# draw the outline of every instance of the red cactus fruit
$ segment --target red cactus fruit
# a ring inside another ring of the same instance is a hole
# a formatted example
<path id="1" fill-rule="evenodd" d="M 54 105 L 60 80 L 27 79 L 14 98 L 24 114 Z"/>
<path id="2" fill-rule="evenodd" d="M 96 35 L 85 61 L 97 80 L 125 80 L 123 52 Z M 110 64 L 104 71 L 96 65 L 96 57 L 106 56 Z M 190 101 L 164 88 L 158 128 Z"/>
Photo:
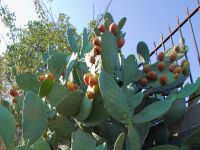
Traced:
<path id="1" fill-rule="evenodd" d="M 122 48 L 125 43 L 125 40 L 123 39 L 118 39 L 117 42 L 117 46 L 118 48 Z"/>
<path id="2" fill-rule="evenodd" d="M 89 79 L 89 86 L 92 87 L 98 83 L 98 79 L 97 75 L 92 75 Z"/>
<path id="3" fill-rule="evenodd" d="M 87 90 L 86 95 L 88 98 L 89 99 L 94 99 L 95 93 L 92 92 L 92 91 L 88 91 Z"/>
<path id="4" fill-rule="evenodd" d="M 99 24 L 98 29 L 100 32 L 105 32 L 106 29 L 104 25 L 100 25 Z"/>
<path id="5" fill-rule="evenodd" d="M 90 57 L 90 62 L 91 64 L 95 64 L 95 57 L 93 56 Z"/>
<path id="6" fill-rule="evenodd" d="M 101 55 L 102 51 L 101 47 L 99 46 L 94 46 L 93 48 L 93 52 L 95 56 L 97 55 Z"/>
<path id="7" fill-rule="evenodd" d="M 89 78 L 93 75 L 90 73 L 86 73 L 88 74 L 84 74 L 83 79 L 85 84 L 88 85 L 89 85 Z"/>
<path id="8" fill-rule="evenodd" d="M 114 34 L 116 34 L 118 30 L 118 26 L 114 23 L 113 23 L 109 25 L 109 31 L 113 33 Z"/>
<path id="9" fill-rule="evenodd" d="M 93 39 L 93 45 L 96 46 L 100 46 L 101 48 L 101 40 L 100 42 L 99 37 L 98 39 L 97 37 Z"/>
<path id="10" fill-rule="evenodd" d="M 16 89 L 13 88 L 9 90 L 9 92 L 10 96 L 14 97 L 18 96 L 18 93 Z"/>

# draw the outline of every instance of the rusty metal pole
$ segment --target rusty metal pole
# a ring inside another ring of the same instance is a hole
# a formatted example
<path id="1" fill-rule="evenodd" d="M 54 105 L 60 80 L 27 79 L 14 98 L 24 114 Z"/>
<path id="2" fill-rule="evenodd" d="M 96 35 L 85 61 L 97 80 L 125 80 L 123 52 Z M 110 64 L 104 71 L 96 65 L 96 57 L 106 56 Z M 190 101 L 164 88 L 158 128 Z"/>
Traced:
<path id="1" fill-rule="evenodd" d="M 183 39 L 183 36 L 182 31 L 180 26 L 179 30 L 181 38 Z M 193 80 L 191 72 L 189 76 L 190 76 L 190 80 L 192 84 L 193 82 Z M 176 19 L 179 27 L 180 24 L 178 15 L 176 18 Z M 186 59 L 188 60 L 188 58 L 187 53 L 184 53 Z M 184 46 L 184 45 L 183 44 L 183 46 Z"/>
<path id="2" fill-rule="evenodd" d="M 190 24 L 190 28 L 192 35 L 193 40 L 195 49 L 197 54 L 199 64 L 200 66 L 200 56 L 198 47 L 196 39 L 194 32 L 193 26 L 190 18 L 188 18 L 189 24 Z M 188 7 L 186 7 L 187 14 L 189 17 L 189 11 Z"/>
<path id="3" fill-rule="evenodd" d="M 156 48 L 156 42 L 154 40 L 154 44 L 153 42 L 154 45 L 154 48 Z M 156 50 L 156 55 L 157 57 L 158 53 Z"/>
<path id="4" fill-rule="evenodd" d="M 163 41 L 163 34 L 161 32 L 160 37 L 161 41 L 163 49 L 164 49 L 164 52 L 166 50 L 165 45 Z"/>
<path id="5" fill-rule="evenodd" d="M 169 25 L 169 27 L 170 37 L 172 46 L 174 47 L 174 43 L 173 38 L 171 34 L 171 29 Z"/>

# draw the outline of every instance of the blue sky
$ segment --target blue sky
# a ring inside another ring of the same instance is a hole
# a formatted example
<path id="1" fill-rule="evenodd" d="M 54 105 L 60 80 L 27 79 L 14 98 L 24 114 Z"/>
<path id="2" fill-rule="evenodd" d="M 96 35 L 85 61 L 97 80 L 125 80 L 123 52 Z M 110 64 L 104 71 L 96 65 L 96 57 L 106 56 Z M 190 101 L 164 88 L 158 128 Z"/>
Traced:
<path id="1" fill-rule="evenodd" d="M 123 30 L 127 33 L 126 36 L 126 43 L 123 49 L 125 56 L 132 54 L 136 54 L 136 47 L 138 42 L 142 40 L 146 42 L 151 50 L 153 49 L 153 42 L 160 43 L 160 33 L 163 33 L 164 37 L 168 34 L 168 26 L 170 25 L 173 30 L 177 24 L 176 20 L 176 16 L 179 16 L 180 20 L 184 19 L 186 15 L 186 5 L 191 10 L 196 7 L 196 0 L 144 0 L 128 0 L 124 1 L 120 0 L 113 0 L 109 10 L 112 14 L 117 23 L 123 16 L 127 17 L 127 22 Z M 80 33 L 84 27 L 87 27 L 88 22 L 92 19 L 93 13 L 93 5 L 95 9 L 95 16 L 103 12 L 105 8 L 109 1 L 107 0 L 55 0 L 51 5 L 46 2 L 47 6 L 51 6 L 54 16 L 57 17 L 59 12 L 66 13 L 70 18 L 72 24 L 76 26 Z M 17 25 L 21 25 L 25 24 L 28 20 L 32 19 L 36 19 L 36 15 L 34 11 L 33 0 L 4 0 L 3 2 L 8 5 L 10 9 L 16 13 L 17 19 Z M 189 26 L 187 25 L 183 28 L 184 36 L 186 39 L 186 44 L 190 46 L 189 59 L 193 61 L 191 66 L 195 74 L 194 73 L 195 78 L 200 75 L 199 67 L 196 56 L 194 58 L 194 48 L 193 43 L 191 44 L 192 37 L 189 31 Z M 194 17 L 193 22 L 194 28 L 198 41 L 199 49 L 200 47 L 200 13 Z M 174 38 L 176 45 L 180 37 L 178 34 Z M 1 27 L 0 33 L 4 33 L 6 30 Z M 169 43 L 165 46 L 167 47 L 171 46 Z"/>

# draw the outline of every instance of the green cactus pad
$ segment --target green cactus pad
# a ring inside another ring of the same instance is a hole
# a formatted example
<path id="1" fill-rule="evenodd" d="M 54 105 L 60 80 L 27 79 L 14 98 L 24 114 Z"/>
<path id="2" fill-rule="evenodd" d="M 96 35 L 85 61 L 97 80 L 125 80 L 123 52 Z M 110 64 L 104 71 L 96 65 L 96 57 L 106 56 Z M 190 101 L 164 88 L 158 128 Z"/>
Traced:
<path id="1" fill-rule="evenodd" d="M 77 53 L 72 53 L 72 54 L 68 63 L 65 71 L 64 74 L 63 80 L 66 81 L 67 80 L 70 73 L 75 65 L 77 61 L 77 55 L 78 57 Z"/>
<path id="2" fill-rule="evenodd" d="M 89 134 L 85 132 L 81 131 L 75 131 L 77 132 L 73 132 L 72 135 L 72 139 L 71 148 L 74 150 L 79 150 L 84 148 L 84 150 L 95 150 L 96 146 L 96 142 L 94 138 Z"/>
<path id="3" fill-rule="evenodd" d="M 0 104 L 0 136 L 4 143 L 8 149 L 12 149 L 14 147 L 13 143 L 14 137 L 15 139 L 16 126 L 15 126 L 16 124 L 12 115 L 10 112 L 10 111 Z"/>
<path id="4" fill-rule="evenodd" d="M 114 149 L 112 150 L 122 150 L 123 148 L 123 146 L 125 138 L 125 134 L 123 133 L 121 133 L 118 137 L 114 145 Z"/>
<path id="5" fill-rule="evenodd" d="M 49 79 L 47 79 L 43 81 L 40 87 L 39 91 L 39 95 L 42 97 L 48 96 L 51 91 L 53 85 L 53 81 Z"/>
<path id="6" fill-rule="evenodd" d="M 40 137 L 34 144 L 30 146 L 32 149 L 33 150 L 51 150 L 51 149 L 48 144 L 46 140 L 44 138 Z"/>
<path id="7" fill-rule="evenodd" d="M 23 108 L 22 113 L 22 124 L 23 138 L 26 144 L 30 145 L 34 143 L 38 138 L 40 138 L 45 129 L 47 125 L 47 117 L 46 106 L 44 102 L 35 94 L 32 92 L 27 92 L 27 94 L 25 95 Z"/>
<path id="8" fill-rule="evenodd" d="M 80 58 L 83 58 L 85 54 L 85 53 L 90 52 L 88 51 L 92 49 L 92 44 L 89 39 L 88 34 L 88 32 L 86 28 L 84 28 L 83 33 L 82 41 L 82 45 L 80 54 Z"/>
<path id="9" fill-rule="evenodd" d="M 54 83 L 54 84 L 51 91 L 47 97 L 47 101 L 53 106 L 56 106 L 61 100 L 66 94 L 67 96 L 68 91 L 67 88 L 66 88 L 63 86 L 57 83 Z"/>
<path id="10" fill-rule="evenodd" d="M 102 36 L 101 38 L 102 48 L 102 56 L 101 54 L 102 62 L 103 70 L 104 70 L 110 73 L 111 74 L 113 74 L 115 70 L 116 61 L 117 57 L 117 52 L 118 52 L 116 43 L 116 39 L 114 35 L 110 32 L 109 31 L 105 31 Z"/>
<path id="11" fill-rule="evenodd" d="M 82 121 L 87 119 L 90 115 L 92 111 L 93 101 L 93 100 L 88 99 L 87 96 L 83 96 L 85 97 L 83 98 L 79 113 L 78 114 L 76 117 L 77 120 Z"/>
<path id="12" fill-rule="evenodd" d="M 71 28 L 68 28 L 67 32 L 67 36 L 70 47 L 72 51 L 73 52 L 74 52 L 78 53 L 79 51 L 79 49 L 77 43 L 78 43 L 76 38 L 75 37 L 73 32 Z"/>
<path id="13" fill-rule="evenodd" d="M 60 77 L 62 73 L 67 62 L 66 61 L 66 56 L 63 54 L 59 54 L 61 53 L 53 55 L 50 59 L 49 58 L 47 65 L 48 63 L 48 71 L 52 73 L 53 74 L 55 79 L 58 80 Z"/>
<path id="14" fill-rule="evenodd" d="M 118 29 L 121 30 L 125 24 L 126 22 L 126 17 L 124 17 L 119 21 L 118 25 Z"/>
<path id="15" fill-rule="evenodd" d="M 123 69 L 124 73 L 124 84 L 127 85 L 132 81 L 137 81 L 138 67 L 137 61 L 134 55 L 129 55 L 126 59 L 124 63 L 124 71 Z"/>
<path id="16" fill-rule="evenodd" d="M 19 87 L 25 91 L 32 91 L 36 93 L 38 93 L 40 85 L 39 80 L 38 82 L 37 76 L 30 73 L 23 73 L 25 74 L 21 74 L 17 76 L 16 77 L 16 81 Z"/>
<path id="17" fill-rule="evenodd" d="M 129 108 L 126 97 L 122 90 L 117 84 L 116 82 L 110 74 L 104 71 L 103 71 L 100 73 L 99 82 L 100 89 L 103 97 L 104 106 L 106 110 L 109 114 L 110 115 L 117 120 L 123 123 L 127 123 L 129 119 L 130 115 Z"/>
<path id="18" fill-rule="evenodd" d="M 142 41 L 138 43 L 137 48 L 137 52 L 139 59 L 142 63 L 149 64 L 150 58 L 149 49 L 145 42 Z"/>
<path id="19" fill-rule="evenodd" d="M 83 92 L 79 90 L 75 90 L 75 91 L 70 92 L 62 98 L 60 102 L 57 104 L 56 109 L 58 112 L 59 113 L 65 116 L 73 116 L 77 115 L 77 114 L 79 110 L 80 109 L 84 94 Z"/>
<path id="20" fill-rule="evenodd" d="M 135 149 L 133 150 L 140 150 L 141 148 L 139 136 L 137 131 L 135 127 L 134 127 L 132 122 L 129 122 L 128 125 L 128 133 L 126 143 L 126 148 L 131 150 Z"/>
<path id="21" fill-rule="evenodd" d="M 73 123 L 66 117 L 61 116 L 57 116 L 55 119 L 51 120 L 50 119 L 48 125 L 51 131 L 57 133 L 55 134 L 61 137 L 68 138 L 70 138 L 73 131 L 75 131 L 76 128 L 75 127 Z"/>

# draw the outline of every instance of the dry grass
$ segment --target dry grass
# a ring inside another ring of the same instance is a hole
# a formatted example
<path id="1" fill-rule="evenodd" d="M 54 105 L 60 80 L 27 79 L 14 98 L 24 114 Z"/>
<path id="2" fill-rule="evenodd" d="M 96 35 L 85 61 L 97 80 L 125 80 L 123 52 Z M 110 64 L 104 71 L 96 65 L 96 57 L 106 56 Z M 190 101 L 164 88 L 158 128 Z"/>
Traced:
<path id="1" fill-rule="evenodd" d="M 4 144 L 0 138 L 0 150 L 6 150 L 6 148 Z"/>

